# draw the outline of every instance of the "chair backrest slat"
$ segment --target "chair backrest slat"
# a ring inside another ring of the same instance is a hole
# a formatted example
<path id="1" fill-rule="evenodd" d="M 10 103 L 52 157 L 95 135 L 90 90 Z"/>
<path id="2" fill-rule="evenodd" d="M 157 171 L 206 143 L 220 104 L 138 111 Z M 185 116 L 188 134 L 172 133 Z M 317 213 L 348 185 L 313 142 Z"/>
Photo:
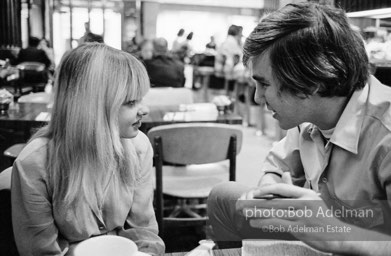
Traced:
<path id="1" fill-rule="evenodd" d="M 180 124 L 166 125 L 153 128 L 147 133 L 152 143 L 156 137 L 161 137 L 162 141 L 163 159 L 164 161 L 176 164 L 200 164 L 211 163 L 231 159 L 228 153 L 231 137 L 235 136 L 237 141 L 236 145 L 236 154 L 240 153 L 242 142 L 242 133 L 241 129 L 231 125 L 212 123 L 191 123 L 189 124 Z"/>

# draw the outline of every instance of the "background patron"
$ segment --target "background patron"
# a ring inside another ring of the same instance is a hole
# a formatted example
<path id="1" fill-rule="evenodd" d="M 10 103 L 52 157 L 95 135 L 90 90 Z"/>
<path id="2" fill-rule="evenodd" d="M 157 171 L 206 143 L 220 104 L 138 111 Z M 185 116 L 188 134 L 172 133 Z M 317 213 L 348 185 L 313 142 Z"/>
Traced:
<path id="1" fill-rule="evenodd" d="M 144 61 L 149 77 L 150 77 L 151 87 L 184 87 L 185 80 L 184 71 L 184 64 L 178 60 L 169 55 L 167 46 L 168 44 L 166 39 L 162 38 L 157 38 L 153 40 L 154 55 L 152 59 Z"/>

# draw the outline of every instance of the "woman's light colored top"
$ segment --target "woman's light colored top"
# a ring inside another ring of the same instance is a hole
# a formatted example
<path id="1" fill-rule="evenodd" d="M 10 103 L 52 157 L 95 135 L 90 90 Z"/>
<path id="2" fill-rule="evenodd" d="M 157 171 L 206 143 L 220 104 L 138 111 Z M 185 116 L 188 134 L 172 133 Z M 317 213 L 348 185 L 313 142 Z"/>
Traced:
<path id="1" fill-rule="evenodd" d="M 77 243 L 93 236 L 109 234 L 127 237 L 136 243 L 140 251 L 151 254 L 159 254 L 164 253 L 164 243 L 158 235 L 158 228 L 153 208 L 152 159 L 152 148 L 148 139 L 143 133 L 139 132 L 137 137 L 126 140 L 125 145 L 129 147 L 135 147 L 140 163 L 140 169 L 136 173 L 136 181 L 134 186 L 130 187 L 119 186 L 117 179 L 110 179 L 102 205 L 101 209 L 92 209 L 86 204 L 79 209 L 77 216 L 69 209 L 65 208 L 63 202 L 59 201 L 53 191 L 49 178 L 50 172 L 45 169 L 49 139 L 37 138 L 27 145 L 16 160 L 13 167 L 11 192 L 12 196 L 12 216 L 14 233 L 17 246 L 20 255 L 62 255 L 70 249 L 70 253 Z"/>

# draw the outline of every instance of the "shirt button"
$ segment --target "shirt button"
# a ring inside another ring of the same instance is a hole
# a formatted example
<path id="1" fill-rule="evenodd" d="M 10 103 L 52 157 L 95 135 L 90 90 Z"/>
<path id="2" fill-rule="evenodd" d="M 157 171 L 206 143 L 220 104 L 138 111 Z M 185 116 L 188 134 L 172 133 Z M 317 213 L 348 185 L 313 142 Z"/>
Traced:
<path id="1" fill-rule="evenodd" d="M 322 180 L 323 183 L 327 183 L 328 179 L 327 181 L 327 178 L 323 177 Z"/>
<path id="2" fill-rule="evenodd" d="M 99 226 L 99 230 L 103 230 L 104 228 L 104 226 Z"/>

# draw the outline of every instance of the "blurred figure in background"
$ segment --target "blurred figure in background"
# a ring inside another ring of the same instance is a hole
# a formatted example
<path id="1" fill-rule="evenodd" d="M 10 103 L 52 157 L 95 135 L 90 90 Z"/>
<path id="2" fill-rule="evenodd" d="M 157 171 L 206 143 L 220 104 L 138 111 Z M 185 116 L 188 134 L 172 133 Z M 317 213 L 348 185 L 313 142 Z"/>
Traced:
<path id="1" fill-rule="evenodd" d="M 175 52 L 179 51 L 180 48 L 185 39 L 184 36 L 185 30 L 182 28 L 178 31 L 177 36 L 174 41 L 171 49 L 172 52 Z"/>
<path id="2" fill-rule="evenodd" d="M 152 40 L 148 39 L 144 39 L 140 44 L 140 50 L 138 54 L 138 57 L 142 60 L 148 60 L 152 59 L 154 50 L 153 45 L 153 44 Z"/>
<path id="3" fill-rule="evenodd" d="M 168 44 L 166 39 L 162 38 L 157 38 L 153 40 L 154 55 L 152 59 L 146 60 L 144 61 L 149 77 L 150 77 L 151 87 L 184 87 L 185 80 L 184 71 L 184 64 L 180 62 L 180 61 L 169 55 L 168 50 Z"/>
<path id="4" fill-rule="evenodd" d="M 15 64 L 19 64 L 23 62 L 39 62 L 44 64 L 46 68 L 49 68 L 52 62 L 44 50 L 38 48 L 40 41 L 41 40 L 36 37 L 30 37 L 29 40 L 29 45 L 27 48 L 20 50 Z"/>
<path id="5" fill-rule="evenodd" d="M 207 43 L 205 47 L 207 48 L 205 49 L 211 49 L 216 50 L 216 45 L 214 36 L 211 36 L 210 39 L 211 40 Z"/>
<path id="6" fill-rule="evenodd" d="M 233 78 L 234 74 L 234 66 L 239 63 L 242 59 L 242 47 L 240 43 L 242 35 L 242 27 L 235 25 L 231 25 L 228 30 L 227 37 L 225 41 L 218 47 L 216 56 L 215 61 L 215 75 L 218 77 L 223 77 L 229 80 Z"/>
<path id="7" fill-rule="evenodd" d="M 95 42 L 100 43 L 104 43 L 104 40 L 102 36 L 97 34 L 91 33 L 93 32 L 89 32 L 84 35 L 84 36 L 79 39 L 79 45 L 83 44 L 84 43 Z"/>
<path id="8" fill-rule="evenodd" d="M 53 47 L 52 49 L 48 40 L 44 38 L 43 37 L 40 41 L 39 46 L 38 44 L 38 49 L 40 49 L 44 51 L 50 60 L 51 62 L 51 64 L 49 68 L 50 71 L 54 72 L 55 63 L 54 62 L 54 54 Z"/>
<path id="9" fill-rule="evenodd" d="M 139 56 L 140 47 L 141 43 L 139 43 L 137 36 L 135 36 L 125 42 L 125 46 L 124 51 L 125 51 L 134 55 Z"/>
<path id="10" fill-rule="evenodd" d="M 16 56 L 11 49 L 5 48 L 0 48 L 0 60 L 6 61 L 7 58 L 9 60 L 9 64 L 14 65 L 15 65 L 16 61 Z"/>
<path id="11" fill-rule="evenodd" d="M 194 33 L 192 32 L 190 32 L 187 36 L 185 41 L 183 41 L 178 50 L 172 53 L 183 63 L 189 63 L 190 61 L 190 59 L 193 54 L 193 50 L 192 41 Z"/>
<path id="12" fill-rule="evenodd" d="M 182 47 L 181 47 L 185 52 L 186 57 L 189 58 L 193 55 L 193 39 L 194 33 L 192 32 L 190 32 L 186 38 L 186 39 L 182 45 Z"/>

